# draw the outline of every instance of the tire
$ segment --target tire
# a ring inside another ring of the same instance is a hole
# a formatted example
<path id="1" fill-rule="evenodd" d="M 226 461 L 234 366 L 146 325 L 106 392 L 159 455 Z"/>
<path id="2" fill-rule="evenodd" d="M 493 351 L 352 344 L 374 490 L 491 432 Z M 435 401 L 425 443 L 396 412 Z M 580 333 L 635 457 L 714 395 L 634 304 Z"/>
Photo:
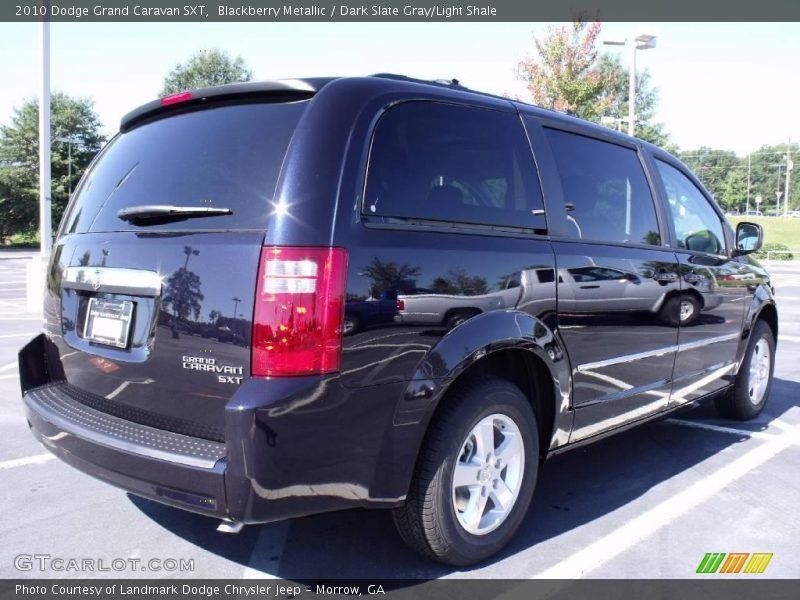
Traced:
<path id="1" fill-rule="evenodd" d="M 661 320 L 671 326 L 687 326 L 699 316 L 701 308 L 698 300 L 692 295 L 683 295 L 681 296 L 672 296 L 666 300 L 661 310 Z"/>
<path id="2" fill-rule="evenodd" d="M 345 336 L 351 335 L 358 331 L 359 324 L 359 320 L 355 317 L 349 316 L 345 316 L 343 320 L 342 330 L 342 334 Z"/>
<path id="3" fill-rule="evenodd" d="M 764 320 L 757 320 L 752 328 L 745 353 L 734 383 L 733 387 L 715 399 L 715 407 L 722 416 L 739 420 L 749 420 L 758 416 L 766 404 L 771 389 L 775 360 L 775 339 L 772 330 Z"/>
<path id="4" fill-rule="evenodd" d="M 469 319 L 475 315 L 472 313 L 459 313 L 447 318 L 445 323 L 445 327 L 448 331 L 454 328 Z"/>
<path id="5" fill-rule="evenodd" d="M 699 301 L 692 295 L 681 296 L 678 309 L 679 313 L 680 325 L 683 326 L 687 325 L 694 321 L 699 315 L 701 309 Z"/>
<path id="6" fill-rule="evenodd" d="M 483 377 L 454 390 L 431 424 L 419 455 L 412 482 L 405 504 L 393 511 L 394 523 L 402 539 L 413 549 L 424 556 L 448 565 L 465 566 L 479 562 L 499 552 L 516 533 L 530 505 L 538 473 L 539 440 L 535 417 L 528 400 L 517 387 L 505 380 L 494 377 Z M 481 451 L 488 448 L 485 435 L 479 442 L 474 430 L 491 432 L 493 450 L 502 450 L 497 456 L 506 461 L 497 468 L 495 456 L 488 464 Z M 461 480 L 471 482 L 473 469 L 476 482 L 454 487 L 457 464 Z M 484 505 L 481 513 L 470 507 Z M 498 498 L 507 503 L 507 508 L 503 510 Z"/>

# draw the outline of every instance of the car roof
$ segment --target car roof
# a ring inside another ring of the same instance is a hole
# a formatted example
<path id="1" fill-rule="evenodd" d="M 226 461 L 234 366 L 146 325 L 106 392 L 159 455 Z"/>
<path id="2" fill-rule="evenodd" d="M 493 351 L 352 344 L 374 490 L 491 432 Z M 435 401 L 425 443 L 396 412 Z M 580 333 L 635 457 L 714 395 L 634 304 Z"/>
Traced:
<path id="1" fill-rule="evenodd" d="M 569 126 L 581 128 L 600 134 L 607 138 L 614 138 L 644 145 L 659 151 L 658 147 L 607 127 L 522 101 L 465 87 L 456 79 L 425 80 L 392 73 L 379 73 L 366 77 L 316 77 L 257 81 L 186 90 L 190 95 L 188 99 L 170 104 L 169 100 L 187 92 L 151 101 L 127 113 L 121 120 L 120 131 L 124 132 L 138 124 L 162 113 L 194 107 L 205 103 L 234 99 L 283 96 L 296 99 L 310 98 L 333 81 L 348 79 L 360 80 L 369 79 L 375 83 L 379 83 L 389 91 L 400 88 L 410 90 L 416 87 L 435 88 L 439 93 L 464 101 L 479 98 L 485 103 L 514 107 L 519 113 L 542 117 Z"/>

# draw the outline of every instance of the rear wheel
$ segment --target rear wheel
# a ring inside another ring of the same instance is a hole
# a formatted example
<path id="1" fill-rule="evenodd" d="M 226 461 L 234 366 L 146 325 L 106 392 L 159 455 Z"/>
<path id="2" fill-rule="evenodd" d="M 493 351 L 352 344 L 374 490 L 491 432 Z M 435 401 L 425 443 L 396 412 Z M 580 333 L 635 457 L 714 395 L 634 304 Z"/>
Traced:
<path id="1" fill-rule="evenodd" d="M 527 399 L 516 386 L 500 378 L 489 377 L 468 384 L 454 392 L 432 424 L 422 448 L 406 504 L 393 512 L 396 527 L 406 543 L 421 554 L 447 564 L 462 566 L 478 562 L 500 551 L 516 532 L 530 504 L 538 471 L 538 437 L 535 417 Z"/>
<path id="2" fill-rule="evenodd" d="M 757 320 L 752 329 L 745 354 L 733 387 L 727 392 L 715 400 L 715 405 L 719 413 L 726 417 L 741 420 L 753 419 L 761 413 L 767 401 L 771 387 L 774 369 L 775 341 L 773 331 L 765 321 Z"/>

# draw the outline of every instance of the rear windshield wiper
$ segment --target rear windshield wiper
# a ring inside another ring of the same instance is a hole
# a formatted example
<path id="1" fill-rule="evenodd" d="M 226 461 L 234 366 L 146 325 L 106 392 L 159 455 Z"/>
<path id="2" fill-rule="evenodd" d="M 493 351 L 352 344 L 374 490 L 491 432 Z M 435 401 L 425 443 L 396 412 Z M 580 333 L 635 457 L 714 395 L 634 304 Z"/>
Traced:
<path id="1" fill-rule="evenodd" d="M 141 205 L 120 209 L 117 213 L 118 218 L 133 223 L 139 222 L 152 224 L 183 220 L 193 218 L 220 216 L 233 214 L 231 208 L 163 205 Z"/>

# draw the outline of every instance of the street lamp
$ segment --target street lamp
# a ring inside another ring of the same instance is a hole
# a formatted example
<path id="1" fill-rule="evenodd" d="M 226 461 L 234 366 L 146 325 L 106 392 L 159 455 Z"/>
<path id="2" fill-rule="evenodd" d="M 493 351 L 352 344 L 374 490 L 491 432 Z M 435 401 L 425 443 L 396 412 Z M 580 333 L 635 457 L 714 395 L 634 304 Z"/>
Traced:
<path id="1" fill-rule="evenodd" d="M 50 20 L 42 19 L 40 26 L 41 70 L 39 117 L 39 200 L 40 234 L 40 255 L 43 260 L 47 259 L 52 244 L 51 211 L 52 206 L 51 191 L 51 162 L 50 113 L 51 109 L 50 94 Z M 36 285 L 36 289 L 42 289 L 43 285 L 29 284 L 28 289 Z M 45 9 L 49 9 L 49 0 L 44 3 Z"/>
<path id="2" fill-rule="evenodd" d="M 656 47 L 656 36 L 642 33 L 636 36 L 637 37 L 612 40 L 604 40 L 603 44 L 607 45 L 628 46 L 630 50 L 629 81 L 628 133 L 632 137 L 635 133 L 635 91 L 636 69 L 636 51 L 650 49 Z"/>
<path id="3" fill-rule="evenodd" d="M 790 176 L 791 172 L 793 169 L 793 162 L 791 156 L 791 141 L 787 148 L 786 161 L 785 181 L 784 198 L 784 216 L 788 216 L 789 210 L 789 198 Z"/>

